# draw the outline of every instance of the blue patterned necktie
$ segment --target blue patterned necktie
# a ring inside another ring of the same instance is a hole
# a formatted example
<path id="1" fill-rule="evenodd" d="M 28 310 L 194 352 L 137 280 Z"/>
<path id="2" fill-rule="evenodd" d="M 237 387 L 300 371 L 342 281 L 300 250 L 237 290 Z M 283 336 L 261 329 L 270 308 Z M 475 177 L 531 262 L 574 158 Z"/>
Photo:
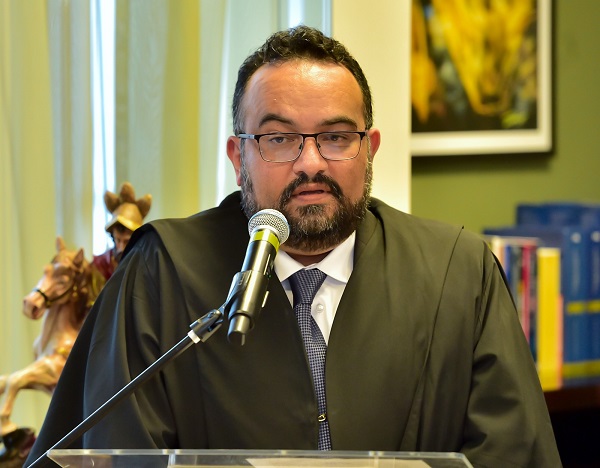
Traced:
<path id="1" fill-rule="evenodd" d="M 311 305 L 315 295 L 325 279 L 327 275 L 318 269 L 310 269 L 308 270 L 300 270 L 289 278 L 294 298 L 294 308 L 310 365 L 318 404 L 319 438 L 318 446 L 319 450 L 332 450 L 326 411 L 325 378 L 325 361 L 327 345 L 319 328 L 311 314 Z"/>

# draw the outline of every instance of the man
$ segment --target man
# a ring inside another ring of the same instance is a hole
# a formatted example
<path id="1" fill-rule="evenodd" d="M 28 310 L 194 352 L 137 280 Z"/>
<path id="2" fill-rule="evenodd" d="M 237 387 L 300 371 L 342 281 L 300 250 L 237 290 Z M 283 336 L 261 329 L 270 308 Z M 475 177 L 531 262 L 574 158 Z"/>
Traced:
<path id="1" fill-rule="evenodd" d="M 208 340 L 182 354 L 84 435 L 82 445 L 88 448 L 312 449 L 464 452 L 474 466 L 560 466 L 547 410 L 531 356 L 500 268 L 482 239 L 458 228 L 404 214 L 370 197 L 372 162 L 380 143 L 380 132 L 374 128 L 370 92 L 362 70 L 341 44 L 308 27 L 300 27 L 274 35 L 240 67 L 233 103 L 234 135 L 226 145 L 242 192 L 228 196 L 220 206 L 184 220 L 150 222 L 135 233 L 122 262 L 103 292 L 78 338 L 29 461 L 34 459 L 181 339 L 193 321 L 224 303 L 234 275 L 239 271 L 248 242 L 247 218 L 262 208 L 274 208 L 285 214 L 292 231 L 276 258 L 268 299 L 244 346 L 231 345 L 223 326 Z M 326 345 L 325 410 L 321 411 L 322 395 L 313 385 L 312 357 L 306 350 L 290 297 L 296 271 L 315 266 L 327 275 L 313 302 L 312 312 Z"/>
<path id="2" fill-rule="evenodd" d="M 106 224 L 105 229 L 107 233 L 111 236 L 114 246 L 103 253 L 93 257 L 93 264 L 106 280 L 110 278 L 115 270 L 134 231 L 140 227 L 151 206 L 152 198 L 150 193 L 136 200 L 133 186 L 128 182 L 124 182 L 121 186 L 120 191 L 118 195 L 110 191 L 106 191 L 104 197 L 105 206 L 112 215 L 111 220 Z"/>

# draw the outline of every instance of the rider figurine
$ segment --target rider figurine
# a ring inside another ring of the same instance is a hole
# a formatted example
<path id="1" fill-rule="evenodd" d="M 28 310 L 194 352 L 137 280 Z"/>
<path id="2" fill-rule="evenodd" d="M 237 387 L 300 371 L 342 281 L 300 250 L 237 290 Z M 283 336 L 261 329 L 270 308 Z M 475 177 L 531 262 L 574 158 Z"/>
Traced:
<path id="1" fill-rule="evenodd" d="M 152 203 L 152 196 L 147 194 L 136 200 L 133 186 L 128 182 L 124 182 L 121 187 L 119 195 L 106 190 L 104 197 L 105 205 L 108 211 L 113 215 L 111 220 L 106 224 L 105 229 L 111 236 L 114 246 L 98 256 L 93 256 L 93 263 L 106 279 L 108 280 L 116 268 L 122 256 L 124 250 L 133 232 L 143 224 L 143 220 L 149 211 Z"/>

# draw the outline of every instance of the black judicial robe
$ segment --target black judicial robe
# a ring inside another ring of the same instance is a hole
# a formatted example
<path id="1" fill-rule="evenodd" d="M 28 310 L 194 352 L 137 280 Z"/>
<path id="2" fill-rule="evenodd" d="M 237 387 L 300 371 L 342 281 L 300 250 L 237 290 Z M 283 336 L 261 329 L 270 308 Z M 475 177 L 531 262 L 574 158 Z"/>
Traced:
<path id="1" fill-rule="evenodd" d="M 501 270 L 483 239 L 462 229 L 402 213 L 373 198 L 367 217 L 357 231 L 354 268 L 333 322 L 326 359 L 326 391 L 333 450 L 441 451 L 465 453 L 474 466 L 558 467 L 560 463 L 545 402 L 533 362 Z M 268 301 L 242 347 L 227 342 L 227 322 L 208 340 L 189 349 L 91 428 L 73 448 L 155 448 L 316 449 L 318 436 L 317 407 L 308 364 L 293 310 L 277 277 L 270 280 Z M 241 211 L 239 193 L 234 193 L 218 207 L 185 219 L 153 221 L 136 231 L 123 261 L 104 289 L 82 329 L 58 384 L 43 427 L 27 462 L 32 461 L 186 335 L 192 322 L 225 302 L 233 276 L 240 270 L 249 239 L 246 218 Z"/>

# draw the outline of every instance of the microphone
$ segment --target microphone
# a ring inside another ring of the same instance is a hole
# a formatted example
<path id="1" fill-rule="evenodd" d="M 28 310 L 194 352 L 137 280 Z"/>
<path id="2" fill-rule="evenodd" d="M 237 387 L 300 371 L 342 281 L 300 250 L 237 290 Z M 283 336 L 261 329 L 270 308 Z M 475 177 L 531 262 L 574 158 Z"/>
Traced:
<path id="1" fill-rule="evenodd" d="M 244 345 L 246 333 L 253 328 L 255 321 L 266 302 L 268 294 L 267 290 L 269 278 L 271 277 L 274 260 L 279 248 L 289 237 L 290 229 L 285 216 L 275 209 L 265 209 L 258 212 L 251 217 L 248 224 L 250 239 L 241 271 L 234 276 L 224 308 L 224 313 L 228 314 L 229 323 L 228 340 L 232 343 Z"/>

